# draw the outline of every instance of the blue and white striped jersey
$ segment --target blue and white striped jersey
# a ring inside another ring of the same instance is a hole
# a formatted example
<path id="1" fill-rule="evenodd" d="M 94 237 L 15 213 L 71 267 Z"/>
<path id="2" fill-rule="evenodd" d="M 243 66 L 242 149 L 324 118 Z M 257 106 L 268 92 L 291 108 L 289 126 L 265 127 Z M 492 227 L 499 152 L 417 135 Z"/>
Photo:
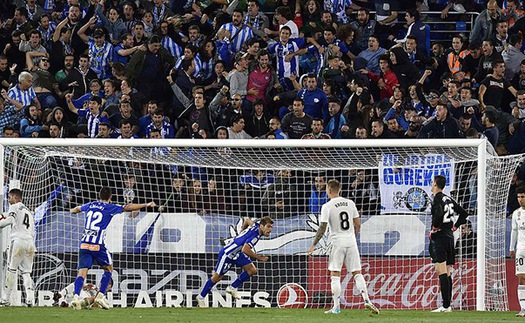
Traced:
<path id="1" fill-rule="evenodd" d="M 237 27 L 232 23 L 226 23 L 220 28 L 226 30 L 231 34 L 229 38 L 231 42 L 231 50 L 235 53 L 239 52 L 242 48 L 242 45 L 246 43 L 250 39 L 254 37 L 252 29 L 245 25 L 240 26 L 242 27 Z"/>
<path id="2" fill-rule="evenodd" d="M 113 62 L 113 45 L 105 40 L 104 44 L 100 47 L 97 47 L 94 38 L 89 37 L 88 45 L 89 49 L 88 53 L 91 59 L 90 64 L 91 69 L 97 73 L 97 77 L 102 80 L 103 79 L 111 78 L 111 68 L 110 63 Z"/>
<path id="3" fill-rule="evenodd" d="M 193 60 L 195 65 L 195 68 L 193 73 L 192 76 L 196 78 L 198 77 L 200 72 L 202 68 L 202 64 L 199 53 L 194 58 Z M 179 58 L 176 62 L 174 68 L 176 70 L 182 69 L 181 68 L 181 64 L 184 59 L 185 59 L 185 55 L 183 55 L 179 57 Z"/>
<path id="4" fill-rule="evenodd" d="M 36 98 L 36 94 L 33 88 L 34 87 L 31 87 L 27 90 L 21 90 L 18 85 L 17 85 L 8 90 L 8 98 L 16 100 L 22 104 L 22 106 L 26 107 L 32 104 L 32 100 Z"/>
<path id="5" fill-rule="evenodd" d="M 94 201 L 81 206 L 81 211 L 86 213 L 83 235 L 81 239 L 81 243 L 96 244 L 103 246 L 105 245 L 106 230 L 114 215 L 124 212 L 123 206 L 115 204 L 98 201 Z"/>
<path id="6" fill-rule="evenodd" d="M 253 248 L 260 238 L 260 233 L 259 231 L 260 223 L 256 221 L 253 225 L 247 228 L 243 231 L 225 246 L 223 248 L 224 254 L 233 259 L 240 253 L 244 245 L 247 244 L 252 248 Z"/>
<path id="7" fill-rule="evenodd" d="M 95 138 L 98 133 L 98 127 L 100 123 L 105 122 L 109 122 L 109 118 L 99 115 L 101 114 L 95 115 L 89 110 L 91 109 L 78 109 L 78 114 L 80 117 L 84 117 L 87 121 L 88 131 L 88 136 L 91 138 Z"/>
<path id="8" fill-rule="evenodd" d="M 177 44 L 172 38 L 168 36 L 164 36 L 161 40 L 161 44 L 175 59 L 176 60 L 182 56 L 183 56 L 183 51 L 182 47 Z"/>
<path id="9" fill-rule="evenodd" d="M 268 49 L 270 53 L 276 56 L 277 62 L 277 73 L 279 78 L 288 78 L 292 74 L 299 75 L 299 57 L 297 56 L 294 57 L 288 62 L 285 61 L 285 56 L 291 53 L 295 52 L 299 50 L 305 46 L 305 42 L 304 38 L 297 38 L 295 39 L 289 39 L 287 43 L 283 44 L 279 42 L 272 44 Z"/>

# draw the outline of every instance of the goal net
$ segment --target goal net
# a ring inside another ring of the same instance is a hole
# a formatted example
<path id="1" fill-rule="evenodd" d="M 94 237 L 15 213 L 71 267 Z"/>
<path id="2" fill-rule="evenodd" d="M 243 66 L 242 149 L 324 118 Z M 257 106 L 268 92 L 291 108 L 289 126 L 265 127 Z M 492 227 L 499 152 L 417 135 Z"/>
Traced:
<path id="1" fill-rule="evenodd" d="M 17 186 L 23 190 L 23 202 L 35 212 L 37 253 L 33 273 L 38 306 L 53 305 L 52 294 L 75 280 L 78 248 L 83 229 L 84 214 L 70 214 L 68 209 L 95 200 L 101 186 L 109 186 L 113 193 L 112 201 L 119 204 L 153 202 L 164 207 L 116 215 L 108 228 L 106 241 L 114 260 L 113 288 L 108 294 L 109 304 L 125 307 L 196 306 L 195 297 L 212 272 L 220 249 L 228 240 L 239 234 L 243 217 L 259 218 L 268 214 L 275 220 L 273 233 L 256 244 L 256 252 L 270 256 L 269 262 L 254 262 L 259 272 L 240 288 L 241 300 L 233 300 L 223 291 L 240 273 L 239 269 L 228 272 L 206 300 L 210 306 L 233 307 L 270 307 L 323 308 L 331 306 L 330 278 L 327 266 L 331 243 L 326 236 L 319 243 L 313 257 L 305 256 L 319 225 L 318 218 L 322 204 L 327 201 L 325 186 L 328 179 L 338 179 L 343 185 L 342 195 L 355 201 L 360 212 L 362 226 L 358 239 L 363 271 L 371 300 L 383 309 L 429 309 L 439 307 L 441 300 L 438 281 L 428 253 L 428 233 L 431 223 L 430 206 L 432 177 L 439 174 L 448 178 L 445 192 L 455 198 L 470 214 L 469 219 L 478 242 L 464 229 L 465 237 L 457 230 L 457 262 L 453 269 L 453 307 L 458 309 L 508 310 L 515 288 L 506 288 L 513 273 L 512 263 L 507 267 L 506 253 L 508 237 L 507 198 L 511 180 L 522 156 L 498 157 L 487 156 L 483 140 L 300 141 L 172 140 L 50 140 L 2 139 L 0 149 L 4 162 L 0 185 L 3 189 L 3 210 L 7 209 L 7 191 Z M 353 309 L 362 308 L 363 303 L 350 273 L 343 269 L 341 307 Z M 96 265 L 89 273 L 87 282 L 98 285 L 103 271 Z M 0 239 L 1 250 L 5 251 L 9 241 L 7 230 L 3 230 Z M 6 265 L 6 253 L 2 253 L 0 264 Z M 15 294 L 14 304 L 23 296 Z"/>

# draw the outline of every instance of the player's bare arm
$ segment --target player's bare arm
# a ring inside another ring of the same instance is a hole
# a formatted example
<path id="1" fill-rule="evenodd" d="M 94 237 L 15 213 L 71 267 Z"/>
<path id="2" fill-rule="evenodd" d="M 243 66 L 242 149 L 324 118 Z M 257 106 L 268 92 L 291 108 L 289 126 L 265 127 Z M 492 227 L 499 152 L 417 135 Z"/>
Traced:
<path id="1" fill-rule="evenodd" d="M 70 210 L 70 213 L 75 214 L 79 213 L 81 211 L 81 207 L 79 206 L 76 207 Z"/>
<path id="2" fill-rule="evenodd" d="M 353 221 L 354 227 L 354 231 L 356 238 L 357 236 L 360 231 L 360 218 L 354 218 Z"/>
<path id="3" fill-rule="evenodd" d="M 123 207 L 124 211 L 133 211 L 141 209 L 147 207 L 155 207 L 157 203 L 153 202 L 148 202 L 150 203 L 132 204 L 127 204 Z"/>
<path id="4" fill-rule="evenodd" d="M 244 244 L 243 249 L 242 247 L 242 252 L 251 258 L 254 259 L 262 261 L 268 261 L 269 257 L 260 255 L 255 253 L 252 249 L 248 244 Z"/>
<path id="5" fill-rule="evenodd" d="M 312 245 L 307 252 L 308 255 L 311 255 L 315 249 L 315 247 L 319 241 L 320 241 L 324 234 L 325 234 L 328 223 L 326 222 L 321 222 L 317 232 L 314 238 L 314 243 L 313 241 Z"/>

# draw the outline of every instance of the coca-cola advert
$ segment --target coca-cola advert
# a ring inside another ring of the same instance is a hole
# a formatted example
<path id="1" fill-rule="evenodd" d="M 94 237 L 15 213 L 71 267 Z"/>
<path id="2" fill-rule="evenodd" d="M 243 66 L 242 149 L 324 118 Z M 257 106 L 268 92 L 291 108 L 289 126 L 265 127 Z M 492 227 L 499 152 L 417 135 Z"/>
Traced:
<path id="1" fill-rule="evenodd" d="M 429 258 L 362 258 L 362 273 L 367 283 L 370 299 L 382 309 L 432 309 L 441 305 L 441 298 L 438 279 L 435 273 L 435 269 Z M 475 310 L 476 300 L 475 296 L 476 288 L 476 268 L 474 260 L 464 260 L 454 266 L 452 271 L 453 283 L 452 307 L 456 309 L 469 310 Z M 312 307 L 329 307 L 331 303 L 330 273 L 328 269 L 328 257 L 312 257 L 308 265 L 308 278 L 307 293 L 312 296 Z M 341 276 L 342 291 L 341 296 L 341 306 L 345 308 L 359 308 L 363 306 L 363 298 L 355 286 L 352 274 L 343 269 Z"/>

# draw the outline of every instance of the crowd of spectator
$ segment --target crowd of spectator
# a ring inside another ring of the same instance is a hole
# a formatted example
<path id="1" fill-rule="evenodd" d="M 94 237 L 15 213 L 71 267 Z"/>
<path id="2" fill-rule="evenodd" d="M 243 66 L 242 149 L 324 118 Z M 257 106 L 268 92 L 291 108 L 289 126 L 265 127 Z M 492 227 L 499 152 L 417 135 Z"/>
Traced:
<path id="1" fill-rule="evenodd" d="M 13 0 L 0 3 L 0 132 L 3 137 L 68 138 L 171 138 L 272 139 L 461 138 L 485 136 L 498 155 L 522 153 L 525 148 L 525 57 L 524 51 L 525 13 L 520 0 L 463 1 L 401 0 L 355 1 L 345 0 L 246 0 Z M 479 12 L 470 30 L 430 43 L 429 30 L 433 19 L 451 21 L 468 19 L 467 12 Z M 428 10 L 441 10 L 441 17 L 428 19 Z M 198 191 L 199 183 L 192 182 L 193 190 Z M 210 191 L 210 181 L 203 187 Z"/>

